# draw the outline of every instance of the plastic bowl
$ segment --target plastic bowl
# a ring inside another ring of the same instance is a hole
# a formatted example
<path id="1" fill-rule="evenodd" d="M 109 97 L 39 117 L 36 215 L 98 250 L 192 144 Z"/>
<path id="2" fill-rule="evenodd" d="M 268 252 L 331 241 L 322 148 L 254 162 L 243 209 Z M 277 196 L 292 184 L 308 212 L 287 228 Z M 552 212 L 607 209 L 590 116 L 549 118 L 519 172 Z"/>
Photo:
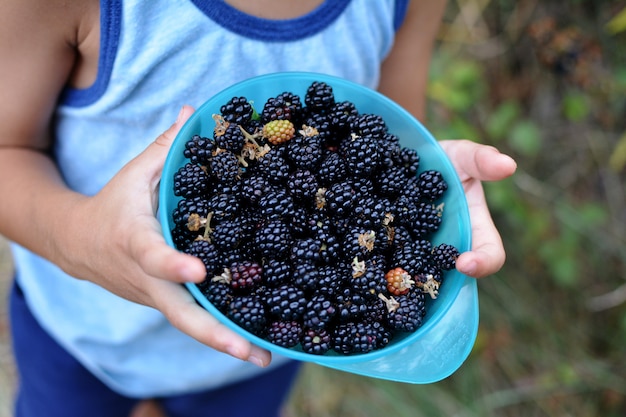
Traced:
<path id="1" fill-rule="evenodd" d="M 382 116 L 391 132 L 398 136 L 403 146 L 416 149 L 420 156 L 420 170 L 435 169 L 442 173 L 449 186 L 442 200 L 445 205 L 441 227 L 431 238 L 433 244 L 445 242 L 455 246 L 462 252 L 470 249 L 471 243 L 471 230 L 466 200 L 461 183 L 451 163 L 438 143 L 419 121 L 393 101 L 375 91 L 344 79 L 315 73 L 288 72 L 270 74 L 249 79 L 227 88 L 204 103 L 189 119 L 176 137 L 165 163 L 161 180 L 159 218 L 167 244 L 175 248 L 170 231 L 173 227 L 172 213 L 180 199 L 173 194 L 173 178 L 177 170 L 187 162 L 183 154 L 185 144 L 194 134 L 211 138 L 215 123 L 211 115 L 219 113 L 222 105 L 235 96 L 243 96 L 260 107 L 270 98 L 287 91 L 303 96 L 313 81 L 324 81 L 332 87 L 337 101 L 349 100 L 353 102 L 360 113 L 370 113 Z M 467 357 L 474 343 L 478 326 L 478 307 L 476 281 L 454 270 L 447 272 L 437 298 L 428 302 L 423 325 L 413 333 L 398 334 L 386 347 L 368 353 L 348 356 L 329 351 L 326 355 L 314 355 L 304 352 L 299 348 L 283 348 L 256 336 L 241 328 L 218 310 L 205 298 L 195 284 L 185 284 L 198 303 L 227 326 L 257 345 L 273 352 L 293 359 L 310 362 L 350 372 L 380 378 L 413 383 L 429 383 L 445 378 L 457 369 Z"/>

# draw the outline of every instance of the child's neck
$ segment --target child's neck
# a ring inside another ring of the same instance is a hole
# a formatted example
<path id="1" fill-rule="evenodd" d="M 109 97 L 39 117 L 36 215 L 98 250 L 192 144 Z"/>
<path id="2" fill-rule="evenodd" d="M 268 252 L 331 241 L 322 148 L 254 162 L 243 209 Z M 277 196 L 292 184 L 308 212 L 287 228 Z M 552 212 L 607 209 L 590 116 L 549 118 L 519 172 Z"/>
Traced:
<path id="1" fill-rule="evenodd" d="M 268 19 L 287 19 L 299 17 L 304 15 L 318 7 L 325 0 L 257 0 L 253 1 L 247 0 L 224 0 L 230 5 L 245 13 L 255 16 Z"/>

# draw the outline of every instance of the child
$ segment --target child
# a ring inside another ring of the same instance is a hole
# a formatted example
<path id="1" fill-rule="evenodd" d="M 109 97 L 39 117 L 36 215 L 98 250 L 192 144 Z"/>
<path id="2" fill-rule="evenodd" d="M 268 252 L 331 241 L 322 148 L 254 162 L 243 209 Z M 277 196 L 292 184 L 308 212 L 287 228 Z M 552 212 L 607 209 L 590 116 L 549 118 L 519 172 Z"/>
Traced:
<path id="1" fill-rule="evenodd" d="M 16 417 L 47 416 L 126 416 L 141 399 L 157 398 L 168 416 L 215 415 L 275 416 L 295 374 L 295 363 L 271 356 L 224 327 L 194 302 L 179 283 L 203 281 L 206 272 L 201 261 L 167 247 L 154 214 L 161 169 L 174 136 L 196 107 L 217 92 L 234 83 L 259 74 L 293 70 L 320 72 L 340 76 L 379 90 L 422 119 L 424 111 L 424 93 L 432 45 L 445 4 L 441 1 L 293 0 L 155 0 L 147 2 L 128 0 L 7 0 L 0 7 L 0 91 L 0 194 L 4 196 L 0 211 L 0 233 L 11 239 L 17 277 L 11 300 L 12 328 L 20 384 L 16 404 Z M 493 149 L 465 141 L 444 141 L 443 145 L 464 183 L 471 212 L 474 248 L 457 259 L 459 271 L 478 278 L 496 272 L 504 263 L 504 249 L 486 206 L 480 180 L 499 180 L 513 174 L 515 162 Z"/>

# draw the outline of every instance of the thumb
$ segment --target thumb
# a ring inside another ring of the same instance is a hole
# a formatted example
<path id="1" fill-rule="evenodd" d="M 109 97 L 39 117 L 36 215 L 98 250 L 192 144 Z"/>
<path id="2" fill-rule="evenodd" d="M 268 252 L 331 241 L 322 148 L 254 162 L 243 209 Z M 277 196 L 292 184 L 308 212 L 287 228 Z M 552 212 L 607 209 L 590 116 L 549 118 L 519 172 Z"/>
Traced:
<path id="1" fill-rule="evenodd" d="M 176 136 L 185 123 L 193 113 L 195 110 L 194 108 L 188 105 L 184 105 L 181 109 L 179 113 L 175 122 L 163 133 L 157 137 L 154 143 L 158 147 L 165 148 L 166 152 L 168 151 Z"/>

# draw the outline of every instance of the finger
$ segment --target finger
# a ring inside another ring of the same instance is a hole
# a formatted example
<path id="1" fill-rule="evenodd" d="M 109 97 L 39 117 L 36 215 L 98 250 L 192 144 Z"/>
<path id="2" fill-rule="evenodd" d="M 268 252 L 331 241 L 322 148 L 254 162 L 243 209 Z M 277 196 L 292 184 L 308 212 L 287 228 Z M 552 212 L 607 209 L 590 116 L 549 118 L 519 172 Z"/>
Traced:
<path id="1" fill-rule="evenodd" d="M 158 301 L 154 301 L 158 307 L 175 327 L 202 343 L 215 349 L 239 359 L 250 362 L 261 367 L 267 366 L 272 361 L 270 352 L 252 344 L 248 341 L 223 324 L 199 305 L 188 291 L 180 285 L 162 281 L 154 285 L 153 294 Z"/>
<path id="2" fill-rule="evenodd" d="M 486 203 L 481 183 L 476 180 L 472 180 L 470 184 L 466 184 L 466 193 L 472 228 L 472 247 L 471 251 L 461 254 L 456 262 L 456 269 L 469 276 L 478 278 L 487 276 L 496 272 L 503 266 L 506 256 L 501 237 L 492 219 Z"/>
<path id="3" fill-rule="evenodd" d="M 510 156 L 501 153 L 495 148 L 491 146 L 479 144 L 468 140 L 448 140 L 439 142 L 454 165 L 462 181 L 474 178 L 484 181 L 494 181 L 501 180 L 510 176 L 515 172 L 517 164 Z"/>

